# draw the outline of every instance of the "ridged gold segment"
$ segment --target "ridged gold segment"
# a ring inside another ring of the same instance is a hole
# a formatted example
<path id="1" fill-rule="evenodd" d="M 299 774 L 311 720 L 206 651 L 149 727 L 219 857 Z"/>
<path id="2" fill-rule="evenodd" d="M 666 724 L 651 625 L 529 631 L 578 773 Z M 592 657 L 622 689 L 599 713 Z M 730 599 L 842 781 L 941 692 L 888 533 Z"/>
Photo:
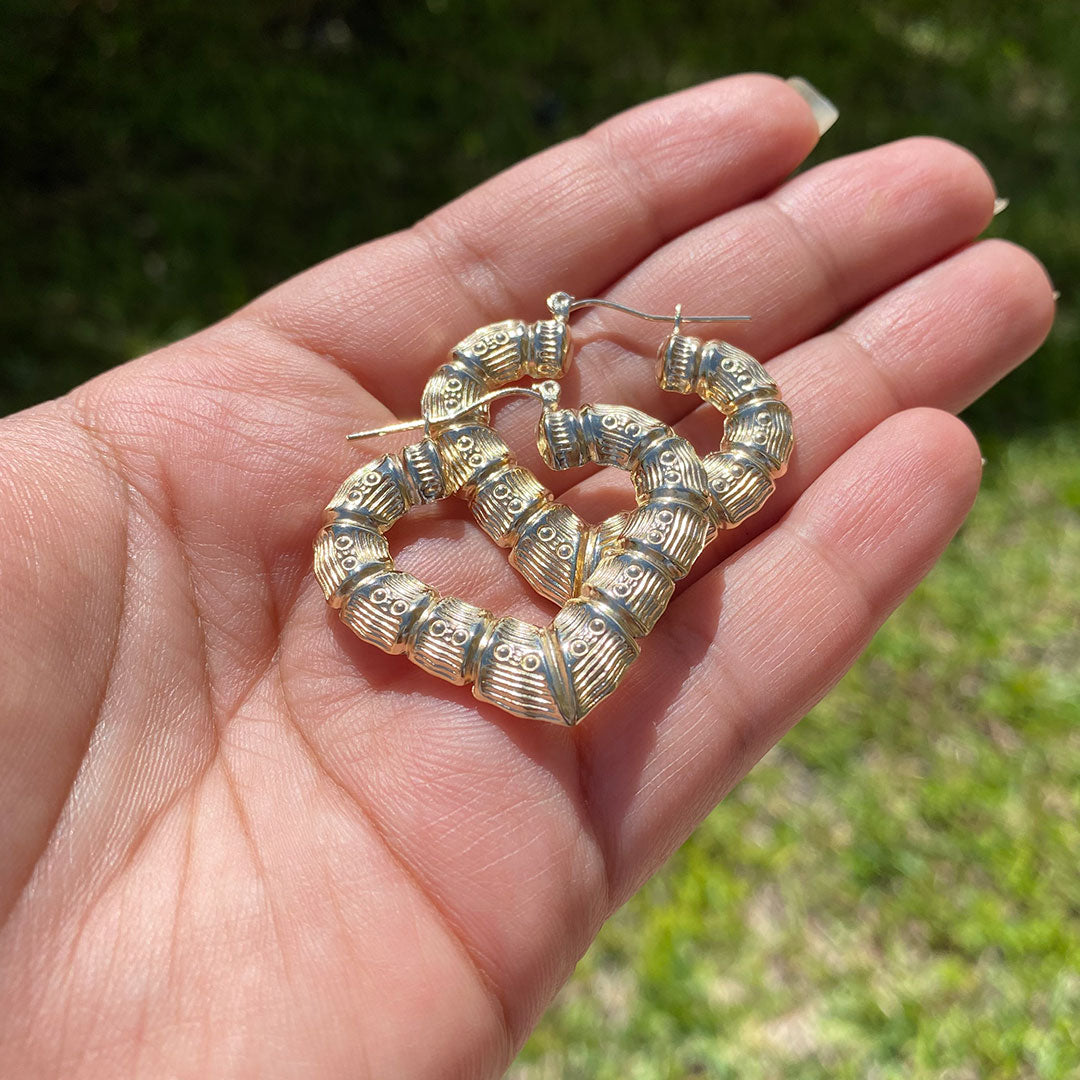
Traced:
<path id="1" fill-rule="evenodd" d="M 703 512 L 679 503 L 654 503 L 639 508 L 631 513 L 622 534 L 622 542 L 630 548 L 655 553 L 662 565 L 667 567 L 672 577 L 677 580 L 685 576 L 703 550 L 709 534 L 709 524 Z"/>
<path id="2" fill-rule="evenodd" d="M 667 438 L 651 442 L 630 472 L 639 504 L 656 495 L 666 493 L 685 496 L 693 501 L 699 501 L 707 486 L 707 480 L 701 460 L 688 441 L 676 435 Z"/>
<path id="3" fill-rule="evenodd" d="M 442 498 L 445 493 L 445 481 L 437 448 L 434 442 L 426 438 L 418 443 L 405 447 L 401 455 L 406 477 L 411 488 L 410 501 L 414 503 L 435 501 Z"/>
<path id="4" fill-rule="evenodd" d="M 527 324 L 520 320 L 508 320 L 486 326 L 475 331 L 456 346 L 451 355 L 454 368 L 466 371 L 489 390 L 516 380 L 526 374 L 539 378 L 561 378 L 568 370 L 572 357 L 572 339 L 569 327 L 564 319 L 554 318 Z"/>
<path id="5" fill-rule="evenodd" d="M 408 632 L 413 622 L 436 595 L 434 591 L 409 573 L 388 570 L 364 578 L 353 588 L 341 609 L 341 618 L 358 636 L 389 653 L 399 653 L 405 650 Z"/>
<path id="6" fill-rule="evenodd" d="M 601 465 L 610 465 L 626 470 L 634 464 L 635 455 L 648 443 L 649 439 L 661 433 L 671 431 L 666 426 L 650 416 L 632 408 L 608 405 L 586 405 L 579 410 L 585 441 L 589 448 L 589 459 Z"/>
<path id="7" fill-rule="evenodd" d="M 490 474 L 477 486 L 472 504 L 472 511 L 477 522 L 488 536 L 501 546 L 510 547 L 517 538 L 517 525 L 541 503 L 550 500 L 551 493 L 537 481 L 530 470 L 518 465 L 509 465 Z"/>
<path id="8" fill-rule="evenodd" d="M 524 372 L 526 359 L 530 349 L 530 329 L 522 320 L 507 320 L 479 328 L 454 347 L 452 356 L 470 370 L 473 375 L 489 389 L 497 385 L 517 380 Z"/>
<path id="9" fill-rule="evenodd" d="M 375 531 L 344 520 L 322 528 L 317 535 L 314 547 L 314 570 L 325 597 L 332 607 L 339 608 L 350 590 L 361 577 L 372 572 L 373 567 L 391 569 L 389 548 L 385 538 Z"/>
<path id="10" fill-rule="evenodd" d="M 574 721 L 589 712 L 601 700 L 612 692 L 638 654 L 639 649 L 632 635 L 611 618 L 592 599 L 578 598 L 568 602 L 554 619 L 553 629 L 577 712 Z"/>
<path id="11" fill-rule="evenodd" d="M 581 596 L 588 598 L 603 598 L 611 608 L 622 612 L 625 623 L 638 638 L 649 634 L 665 609 L 674 591 L 674 581 L 653 563 L 630 550 L 605 554 L 582 585 Z"/>
<path id="12" fill-rule="evenodd" d="M 732 413 L 739 403 L 752 397 L 778 397 L 778 388 L 761 364 L 746 352 L 722 341 L 710 341 L 703 346 L 700 352 L 694 387 L 701 397 L 726 414 Z"/>
<path id="13" fill-rule="evenodd" d="M 431 422 L 433 430 L 437 430 L 447 418 L 468 409 L 489 390 L 489 385 L 460 362 L 453 362 L 439 367 L 425 385 L 421 401 L 421 416 Z M 487 422 L 490 410 L 485 406 L 479 406 L 471 418 L 458 416 L 456 422 Z"/>
<path id="14" fill-rule="evenodd" d="M 328 521 L 347 516 L 369 520 L 378 531 L 384 531 L 409 509 L 409 489 L 401 462 L 397 457 L 385 455 L 381 458 L 363 466 L 350 475 L 340 487 L 326 508 L 325 515 Z"/>
<path id="15" fill-rule="evenodd" d="M 759 454 L 768 465 L 773 476 L 783 475 L 793 445 L 792 421 L 791 412 L 781 400 L 770 400 L 740 408 L 727 422 L 722 449 L 742 448 Z"/>
<path id="16" fill-rule="evenodd" d="M 547 319 L 533 323 L 529 329 L 529 348 L 526 364 L 527 372 L 535 378 L 561 378 L 567 372 L 571 358 L 572 344 L 570 331 L 565 319 Z"/>
<path id="17" fill-rule="evenodd" d="M 455 493 L 471 498 L 475 482 L 498 464 L 513 461 L 513 456 L 506 444 L 492 428 L 481 424 L 456 427 L 439 433 L 435 440 L 441 457 L 447 495 Z"/>
<path id="18" fill-rule="evenodd" d="M 494 622 L 493 616 L 485 610 L 453 597 L 446 597 L 432 604 L 425 612 L 408 645 L 407 652 L 412 661 L 430 673 L 457 685 L 462 685 L 472 680 L 475 667 L 471 654 L 476 645 Z"/>
<path id="19" fill-rule="evenodd" d="M 548 632 L 517 618 L 502 618 L 494 624 L 479 660 L 478 673 L 473 692 L 477 698 L 519 716 L 559 723 L 572 723 L 576 717 L 567 716 L 557 701 L 551 685 L 551 673 L 547 664 L 544 637 Z"/>
<path id="20" fill-rule="evenodd" d="M 703 459 L 710 491 L 724 527 L 729 528 L 736 526 L 762 507 L 775 488 L 774 482 L 768 470 L 758 458 L 741 450 L 715 451 Z"/>
<path id="21" fill-rule="evenodd" d="M 586 537 L 586 545 L 580 562 L 578 582 L 579 584 L 588 578 L 605 554 L 618 548 L 630 515 L 626 510 L 610 516 L 598 525 L 589 527 Z"/>
<path id="22" fill-rule="evenodd" d="M 575 512 L 563 504 L 550 503 L 538 514 L 530 518 L 509 556 L 510 563 L 517 569 L 536 592 L 557 603 L 561 604 L 576 594 L 578 582 L 577 573 L 580 549 L 586 542 L 588 527 Z"/>
<path id="23" fill-rule="evenodd" d="M 657 381 L 662 390 L 684 394 L 695 392 L 694 384 L 697 372 L 698 357 L 703 344 L 699 339 L 673 332 L 662 344 L 658 352 Z"/>
<path id="24" fill-rule="evenodd" d="M 589 460 L 589 450 L 578 413 L 569 409 L 544 410 L 541 420 L 538 442 L 538 447 L 545 461 L 552 469 L 560 471 L 581 466 Z"/>

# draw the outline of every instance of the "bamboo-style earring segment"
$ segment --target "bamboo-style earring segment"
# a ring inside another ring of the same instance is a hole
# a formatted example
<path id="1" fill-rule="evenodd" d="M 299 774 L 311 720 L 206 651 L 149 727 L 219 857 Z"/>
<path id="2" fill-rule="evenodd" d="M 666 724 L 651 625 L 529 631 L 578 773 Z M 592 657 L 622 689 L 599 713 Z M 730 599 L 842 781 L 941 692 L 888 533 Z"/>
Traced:
<path id="1" fill-rule="evenodd" d="M 542 628 L 512 617 L 500 617 L 457 598 L 443 597 L 412 575 L 396 570 L 383 534 L 413 506 L 465 489 L 471 490 L 478 519 L 491 536 L 516 544 L 529 535 L 521 557 L 539 579 L 581 554 L 566 550 L 549 516 L 556 505 L 531 474 L 500 449 L 494 455 L 476 442 L 487 425 L 449 426 L 462 415 L 445 414 L 442 430 L 420 443 L 361 467 L 346 480 L 326 509 L 326 523 L 315 541 L 315 572 L 328 601 L 357 635 L 387 652 L 404 653 L 423 670 L 459 685 L 472 682 L 474 696 L 518 716 L 574 725 L 614 689 L 638 654 L 637 638 L 647 635 L 665 609 L 678 579 L 686 575 L 717 527 L 703 464 L 687 442 L 662 423 L 636 410 L 599 404 L 575 410 L 558 408 L 558 384 L 546 383 L 528 390 L 545 401 L 537 441 L 547 464 L 559 470 L 593 461 L 629 470 L 636 490 L 638 509 L 619 516 L 576 595 L 569 595 L 550 626 Z M 466 410 L 490 403 L 476 399 Z"/>
<path id="2" fill-rule="evenodd" d="M 724 435 L 719 450 L 703 456 L 710 488 L 723 527 L 734 527 L 759 510 L 775 488 L 774 480 L 785 473 L 793 444 L 792 419 L 788 406 L 780 400 L 778 387 L 755 358 L 723 341 L 702 341 L 682 335 L 677 328 L 661 345 L 658 356 L 657 381 L 661 389 L 684 394 L 695 393 L 725 415 Z"/>

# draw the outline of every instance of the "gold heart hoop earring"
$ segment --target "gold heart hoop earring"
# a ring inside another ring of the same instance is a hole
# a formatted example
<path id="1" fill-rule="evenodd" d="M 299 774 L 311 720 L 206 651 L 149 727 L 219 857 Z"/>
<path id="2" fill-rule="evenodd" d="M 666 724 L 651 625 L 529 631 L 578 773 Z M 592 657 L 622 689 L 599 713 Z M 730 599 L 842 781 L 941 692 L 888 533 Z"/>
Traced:
<path id="1" fill-rule="evenodd" d="M 325 524 L 315 540 L 315 572 L 328 601 L 357 635 L 388 652 L 405 652 L 418 666 L 454 683 L 473 683 L 473 694 L 515 715 L 574 724 L 614 689 L 639 651 L 635 641 L 653 629 L 675 587 L 719 528 L 733 527 L 761 507 L 783 473 L 792 447 L 791 414 L 758 361 L 723 341 L 702 341 L 681 334 L 681 324 L 742 317 L 683 316 L 677 307 L 673 329 L 660 348 L 657 380 L 662 389 L 699 395 L 726 415 L 721 448 L 700 459 L 691 445 L 659 421 L 635 409 L 611 405 L 559 408 L 559 385 L 549 379 L 530 388 L 505 386 L 524 375 L 562 377 L 573 355 L 568 316 L 583 306 L 606 306 L 647 319 L 669 321 L 607 300 L 578 300 L 558 292 L 547 300 L 553 318 L 529 324 L 513 319 L 481 328 L 460 343 L 424 387 L 420 419 L 351 434 L 351 439 L 425 427 L 423 440 L 360 468 L 345 481 L 326 509 Z M 517 619 L 500 618 L 456 598 L 443 598 L 415 577 L 395 570 L 383 534 L 413 506 L 454 494 L 466 499 L 483 531 L 510 551 L 510 561 L 538 592 L 563 606 L 551 625 L 542 629 Z M 520 392 L 537 396 L 544 402 L 537 444 L 550 467 L 565 470 L 591 461 L 628 470 L 634 482 L 638 508 L 590 527 L 522 467 L 490 423 L 490 403 Z"/>
<path id="2" fill-rule="evenodd" d="M 412 575 L 396 570 L 383 534 L 412 507 L 466 487 L 485 500 L 484 529 L 500 537 L 518 534 L 524 522 L 544 508 L 542 490 L 529 490 L 512 474 L 526 470 L 475 452 L 477 426 L 454 427 L 358 470 L 339 488 L 315 545 L 315 572 L 329 601 L 356 635 L 390 653 L 402 652 L 426 671 L 457 684 L 473 683 L 473 695 L 518 716 L 574 725 L 615 688 L 639 652 L 636 639 L 650 632 L 671 598 L 676 580 L 686 575 L 717 526 L 703 465 L 689 443 L 655 418 L 616 406 L 585 406 L 578 411 L 559 408 L 559 384 L 549 380 L 536 386 L 497 390 L 478 401 L 485 405 L 499 396 L 526 392 L 544 400 L 537 442 L 548 465 L 558 470 L 593 462 L 629 469 L 637 493 L 638 509 L 626 515 L 576 597 L 568 598 L 550 626 L 542 628 L 513 617 L 499 617 L 457 598 L 443 597 Z"/>

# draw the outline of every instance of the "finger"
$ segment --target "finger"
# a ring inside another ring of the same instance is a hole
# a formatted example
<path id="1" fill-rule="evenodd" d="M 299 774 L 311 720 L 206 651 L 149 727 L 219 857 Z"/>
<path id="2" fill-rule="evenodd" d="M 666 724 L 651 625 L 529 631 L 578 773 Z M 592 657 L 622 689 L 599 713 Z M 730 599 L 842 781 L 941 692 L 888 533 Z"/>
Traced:
<path id="1" fill-rule="evenodd" d="M 409 229 L 333 258 L 268 293 L 244 311 L 306 346 L 343 364 L 380 398 L 396 408 L 412 408 L 419 385 L 454 342 L 479 325 L 516 315 L 539 317 L 544 298 L 559 287 L 584 294 L 601 290 L 665 241 L 700 222 L 771 189 L 801 162 L 817 142 L 818 130 L 809 106 L 790 86 L 770 75 L 740 75 L 706 84 L 627 110 L 582 136 L 552 148 L 504 172 Z"/>
<path id="2" fill-rule="evenodd" d="M 980 452 L 964 424 L 939 411 L 917 410 L 895 415 L 873 430 L 816 481 L 781 523 L 676 599 L 618 693 L 626 711 L 609 710 L 600 722 L 580 728 L 588 805 L 592 807 L 616 902 L 626 897 L 785 730 L 826 693 L 858 655 L 881 622 L 932 565 L 971 507 L 980 477 Z"/>
<path id="3" fill-rule="evenodd" d="M 686 312 L 751 313 L 752 322 L 700 327 L 703 337 L 722 336 L 764 360 L 795 344 L 974 239 L 992 217 L 994 189 L 982 165 L 968 151 L 939 139 L 913 138 L 822 164 L 791 180 L 766 197 L 709 222 L 667 244 L 618 283 L 611 297 L 650 311 L 672 310 L 681 301 Z M 583 317 L 574 330 L 577 341 L 585 343 L 565 385 L 564 398 L 570 402 L 615 402 L 636 406 L 669 422 L 686 414 L 698 400 L 660 392 L 653 377 L 656 350 L 667 329 L 604 311 Z M 514 446 L 531 444 L 527 409 L 520 409 L 499 425 Z M 522 458 L 531 464 L 538 460 L 526 453 Z"/>
<path id="4" fill-rule="evenodd" d="M 835 328 L 776 357 L 770 365 L 793 412 L 796 444 L 790 467 L 763 509 L 737 529 L 721 533 L 700 557 L 687 581 L 691 583 L 776 520 L 835 459 L 895 410 L 923 406 L 953 410 L 965 406 L 1035 350 L 1047 334 L 1053 315 L 1052 287 L 1041 265 L 1026 251 L 1004 241 L 988 240 L 966 249 L 890 291 Z M 427 532 L 408 552 L 408 559 L 422 577 L 445 584 L 454 595 L 483 596 L 482 602 L 538 622 L 551 616 L 534 601 L 523 599 L 525 588 L 502 558 L 492 559 L 491 542 L 476 529 L 464 529 L 459 516 L 444 508 L 439 520 L 425 525 Z M 587 519 L 595 521 L 633 504 L 626 473 L 604 468 L 560 494 Z M 703 451 L 718 444 L 724 418 L 710 405 L 702 405 L 675 428 Z"/>
<path id="5" fill-rule="evenodd" d="M 364 393 L 351 387 L 351 376 L 323 364 L 315 372 L 301 349 L 287 341 L 267 343 L 263 335 L 249 333 L 240 322 L 218 330 L 225 338 L 233 370 L 221 375 L 220 347 L 207 346 L 198 365 L 188 359 L 188 379 L 197 397 L 211 397 L 205 408 L 218 411 L 216 380 L 227 379 L 234 388 L 231 413 L 243 407 L 254 423 L 228 423 L 212 450 L 224 461 L 232 455 L 227 446 L 241 430 L 267 430 L 264 420 L 269 401 L 291 393 L 303 382 L 303 405 L 313 404 L 319 427 L 313 435 L 310 416 L 298 417 L 303 436 L 291 424 L 265 439 L 266 484 L 247 485 L 245 504 L 260 527 L 252 532 L 244 515 L 233 511 L 235 533 L 247 545 L 254 536 L 261 538 L 252 558 L 274 563 L 279 553 L 295 550 L 310 519 L 301 513 L 267 513 L 268 507 L 279 509 L 285 474 L 297 478 L 293 491 L 297 506 L 316 505 L 356 460 L 355 449 L 330 436 L 355 425 L 376 406 Z M 860 156 L 863 165 L 841 163 L 833 179 L 816 169 L 799 179 L 805 194 L 779 196 L 803 208 L 808 221 L 818 215 L 835 222 L 847 238 L 824 235 L 837 249 L 827 254 L 835 266 L 847 266 L 852 287 L 880 287 L 895 259 L 872 258 L 875 243 L 932 258 L 926 243 L 948 244 L 980 227 L 991 211 L 992 191 L 980 166 L 973 158 L 949 144 L 923 140 L 882 149 L 884 166 L 874 167 L 875 152 Z M 687 401 L 656 391 L 628 357 L 615 364 L 619 380 L 603 382 L 608 393 L 589 396 L 635 404 L 645 394 L 648 408 L 668 420 L 687 408 Z M 778 259 L 777 276 L 797 284 L 807 249 L 789 235 L 792 259 Z M 747 287 L 736 298 L 755 303 L 754 297 L 773 287 L 771 278 L 756 269 L 748 272 Z M 825 177 L 823 201 L 836 201 L 844 212 L 854 211 L 850 221 L 831 210 L 818 213 L 817 178 Z M 762 212 L 762 238 L 777 228 L 775 214 L 756 207 L 726 217 Z M 701 264 L 690 260 L 693 280 L 686 281 L 686 294 L 701 293 Z M 516 433 L 513 412 L 499 425 L 517 447 L 528 439 Z M 910 190 L 939 192 L 926 206 L 920 201 L 912 210 Z M 593 380 L 604 369 L 602 360 L 593 364 L 583 357 L 580 367 Z M 769 321 L 795 325 L 797 314 L 778 309 Z M 133 417 L 156 412 L 124 408 L 121 423 L 131 425 Z M 197 476 L 199 514 L 204 513 L 206 496 L 201 476 Z M 796 287 L 781 292 L 796 309 L 802 304 Z M 173 478 L 172 489 L 180 498 L 189 486 L 183 477 Z M 863 178 L 851 192 L 843 186 L 852 174 Z M 549 477 L 556 493 L 571 478 Z M 294 373 L 288 386 L 281 386 L 281 370 Z M 892 176 L 905 178 L 897 191 L 889 187 Z M 538 465 L 534 452 L 522 454 L 526 464 Z M 723 230 L 722 219 L 698 231 Z M 567 396 L 575 394 L 572 376 L 568 381 Z M 402 365 L 384 363 L 382 368 L 397 371 Z M 172 365 L 169 377 L 177 378 L 180 370 Z M 748 225 L 739 232 L 745 245 Z M 929 243 L 920 228 L 932 232 Z M 425 375 L 434 365 L 425 359 Z M 827 318 L 816 304 L 817 318 Z M 223 496 L 233 506 L 231 490 Z"/>
<path id="6" fill-rule="evenodd" d="M 768 364 L 795 416 L 796 449 L 789 469 L 762 511 L 737 529 L 722 533 L 695 566 L 692 580 L 772 524 L 835 459 L 894 411 L 924 406 L 959 412 L 1035 351 L 1048 334 L 1054 315 L 1053 287 L 1040 263 L 1027 251 L 1002 240 L 987 240 L 967 249 L 902 284 L 838 326 L 778 356 Z M 717 445 L 724 421 L 712 406 L 700 405 L 676 429 L 700 448 Z M 608 469 L 589 478 L 572 494 L 576 505 L 596 504 L 607 509 L 626 498 Z"/>

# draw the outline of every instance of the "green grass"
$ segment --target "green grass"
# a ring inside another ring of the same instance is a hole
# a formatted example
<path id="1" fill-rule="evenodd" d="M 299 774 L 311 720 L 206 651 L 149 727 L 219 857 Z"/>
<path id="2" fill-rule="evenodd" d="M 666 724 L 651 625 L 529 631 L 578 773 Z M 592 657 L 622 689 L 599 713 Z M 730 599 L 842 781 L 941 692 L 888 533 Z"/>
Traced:
<path id="1" fill-rule="evenodd" d="M 1038 357 L 967 413 L 989 460 L 984 491 L 959 540 L 836 692 L 776 749 L 608 927 L 515 1065 L 516 1077 L 1054 1078 L 1080 1073 L 1080 676 L 1080 373 L 1076 297 L 1080 282 L 1079 23 L 1071 0 L 1023 5 L 985 0 L 697 4 L 689 0 L 625 0 L 606 9 L 559 0 L 210 4 L 81 2 L 49 10 L 15 0 L 0 21 L 0 414 L 61 392 L 99 370 L 214 320 L 274 282 L 341 248 L 399 227 L 514 160 L 647 97 L 743 68 L 805 74 L 835 100 L 842 116 L 814 159 L 923 131 L 958 140 L 980 153 L 1010 205 L 993 230 L 1032 247 L 1064 294 L 1057 328 Z"/>

